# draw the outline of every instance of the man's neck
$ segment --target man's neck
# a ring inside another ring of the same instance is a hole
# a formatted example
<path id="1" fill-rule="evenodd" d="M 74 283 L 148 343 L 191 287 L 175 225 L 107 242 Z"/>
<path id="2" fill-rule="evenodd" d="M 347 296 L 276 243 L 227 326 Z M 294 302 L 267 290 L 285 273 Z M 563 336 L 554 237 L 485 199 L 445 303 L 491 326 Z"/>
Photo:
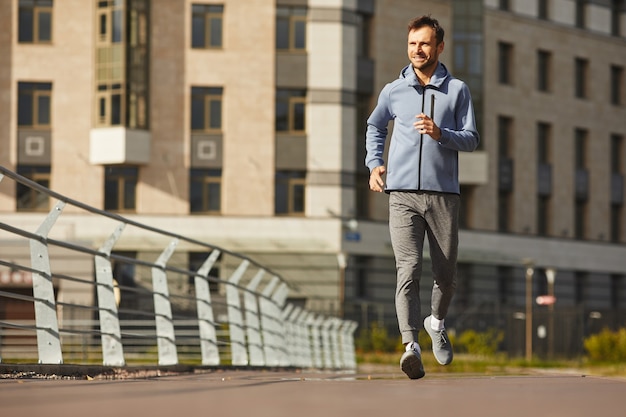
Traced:
<path id="1" fill-rule="evenodd" d="M 436 69 L 438 65 L 438 62 L 432 66 L 424 70 L 419 70 L 421 69 L 414 68 L 414 71 L 417 77 L 417 78 L 421 85 L 428 85 L 430 82 L 430 80 Z"/>

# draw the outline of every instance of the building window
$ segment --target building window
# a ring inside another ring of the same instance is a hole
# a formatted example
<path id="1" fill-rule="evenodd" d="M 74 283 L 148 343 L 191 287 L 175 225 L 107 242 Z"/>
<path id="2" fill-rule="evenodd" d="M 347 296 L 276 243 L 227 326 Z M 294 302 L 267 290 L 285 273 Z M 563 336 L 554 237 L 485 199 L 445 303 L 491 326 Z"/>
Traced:
<path id="1" fill-rule="evenodd" d="M 21 43 L 51 43 L 52 39 L 52 23 L 53 0 L 20 0 L 18 14 L 19 23 L 18 34 L 18 41 Z"/>
<path id="2" fill-rule="evenodd" d="M 622 103 L 624 70 L 622 66 L 612 65 L 610 69 L 610 90 L 611 104 L 619 107 Z"/>
<path id="3" fill-rule="evenodd" d="M 621 17 L 622 11 L 624 7 L 624 0 L 611 0 L 611 35 L 616 36 L 621 36 Z"/>
<path id="4" fill-rule="evenodd" d="M 221 209 L 222 169 L 201 169 L 195 168 L 190 170 L 190 188 L 189 192 L 190 204 L 190 212 L 195 213 L 219 213 Z"/>
<path id="5" fill-rule="evenodd" d="M 17 211 L 48 211 L 50 206 L 50 201 L 49 196 L 31 188 L 18 182 L 16 185 L 16 207 Z M 40 166 L 18 165 L 17 170 L 18 174 L 29 179 L 46 188 L 50 187 L 50 166 Z"/>
<path id="6" fill-rule="evenodd" d="M 574 276 L 574 297 L 576 305 L 581 305 L 586 301 L 587 297 L 587 289 L 588 273 L 581 271 L 575 271 Z"/>
<path id="7" fill-rule="evenodd" d="M 277 51 L 296 52 L 294 51 L 302 52 L 306 50 L 306 31 L 307 9 L 303 7 L 282 7 L 278 6 L 276 10 L 276 47 Z"/>
<path id="8" fill-rule="evenodd" d="M 539 20 L 540 19 L 545 20 L 549 19 L 549 0 L 538 0 L 538 6 L 537 4 L 538 9 L 537 11 Z"/>
<path id="9" fill-rule="evenodd" d="M 138 168 L 127 166 L 105 166 L 105 182 L 104 209 L 108 211 L 123 212 L 131 212 L 136 210 L 136 190 L 138 179 Z"/>
<path id="10" fill-rule="evenodd" d="M 552 55 L 550 52 L 539 50 L 537 53 L 537 87 L 538 91 L 545 92 L 549 92 L 551 89 L 551 67 Z"/>
<path id="11" fill-rule="evenodd" d="M 508 43 L 502 42 L 498 42 L 499 60 L 498 68 L 499 72 L 499 80 L 500 84 L 508 85 L 512 85 L 513 81 L 513 45 Z"/>
<path id="12" fill-rule="evenodd" d="M 622 234 L 623 222 L 622 218 L 624 213 L 623 204 L 612 204 L 610 210 L 610 241 L 616 243 L 620 243 Z"/>
<path id="13" fill-rule="evenodd" d="M 625 275 L 615 274 L 610 274 L 611 290 L 611 309 L 619 309 L 624 303 L 623 295 L 624 291 Z"/>
<path id="14" fill-rule="evenodd" d="M 513 206 L 512 202 L 513 196 L 513 158 L 511 157 L 513 124 L 512 118 L 505 116 L 499 116 L 497 121 L 498 125 L 498 189 L 498 230 L 502 232 L 509 232 L 512 230 L 511 223 Z"/>
<path id="15" fill-rule="evenodd" d="M 575 58 L 575 98 L 587 98 L 587 89 L 588 67 L 588 60 L 580 58 Z"/>
<path id="16" fill-rule="evenodd" d="M 303 133 L 306 127 L 305 122 L 306 90 L 290 89 L 280 89 L 276 91 L 276 119 L 275 128 L 277 132 L 292 133 Z"/>
<path id="17" fill-rule="evenodd" d="M 215 48 L 221 48 L 223 44 L 223 17 L 224 5 L 192 4 L 192 31 L 191 35 L 192 43 L 192 48 L 208 49 Z"/>
<path id="18" fill-rule="evenodd" d="M 356 41 L 356 51 L 357 57 L 364 58 L 370 58 L 371 54 L 372 22 L 372 16 L 360 13 L 361 14 L 357 14 L 357 29 L 358 35 Z"/>
<path id="19" fill-rule="evenodd" d="M 305 208 L 305 193 L 306 173 L 303 171 L 277 171 L 275 183 L 275 214 L 282 215 L 300 215 L 304 214 Z"/>
<path id="20" fill-rule="evenodd" d="M 221 132 L 222 128 L 222 110 L 223 88 L 219 87 L 192 87 L 191 92 L 191 130 L 195 132 Z"/>
<path id="21" fill-rule="evenodd" d="M 372 256 L 354 256 L 355 264 L 355 273 L 354 294 L 355 298 L 359 300 L 363 300 L 368 298 L 368 288 L 372 287 L 368 283 L 368 276 L 373 270 L 372 266 L 373 262 Z"/>
<path id="22" fill-rule="evenodd" d="M 510 9 L 510 0 L 499 0 L 498 6 L 499 4 L 499 9 L 505 11 L 509 11 Z"/>
<path id="23" fill-rule="evenodd" d="M 470 185 L 461 185 L 460 188 L 461 203 L 459 211 L 459 227 L 463 229 L 472 229 L 472 208 L 474 205 L 474 195 L 475 187 Z"/>
<path id="24" fill-rule="evenodd" d="M 613 134 L 611 137 L 611 147 L 610 151 L 611 165 L 611 202 L 610 227 L 611 233 L 610 238 L 612 242 L 620 242 L 622 237 L 624 205 L 624 164 L 623 160 L 624 150 L 624 140 L 622 135 Z"/>
<path id="25" fill-rule="evenodd" d="M 550 210 L 550 204 L 552 189 L 552 178 L 550 153 L 551 125 L 546 123 L 541 122 L 537 124 L 537 163 L 538 181 L 537 186 L 538 190 L 537 211 L 537 234 L 544 236 L 549 235 L 551 213 Z"/>
<path id="26" fill-rule="evenodd" d="M 51 120 L 51 105 L 52 83 L 34 83 L 18 82 L 18 126 L 21 128 L 50 128 Z"/>
<path id="27" fill-rule="evenodd" d="M 589 184 L 589 178 L 587 168 L 587 131 L 583 129 L 575 129 L 575 191 L 574 230 L 574 237 L 578 239 L 584 239 L 586 227 L 587 219 Z"/>
<path id="28" fill-rule="evenodd" d="M 586 17 L 585 8 L 587 0 L 575 0 L 575 26 L 578 28 L 584 29 L 586 25 Z"/>
<path id="29" fill-rule="evenodd" d="M 120 126 L 143 129 L 149 128 L 148 106 L 149 78 L 149 0 L 135 0 L 127 2 L 116 0 L 96 0 L 96 49 L 95 62 L 96 92 L 95 123 L 97 127 Z"/>

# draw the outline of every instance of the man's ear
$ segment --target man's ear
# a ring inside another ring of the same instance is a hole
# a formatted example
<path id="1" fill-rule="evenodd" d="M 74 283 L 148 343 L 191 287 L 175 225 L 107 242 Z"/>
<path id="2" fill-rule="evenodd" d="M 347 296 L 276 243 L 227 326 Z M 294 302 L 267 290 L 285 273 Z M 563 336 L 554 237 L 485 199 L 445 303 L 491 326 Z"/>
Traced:
<path id="1" fill-rule="evenodd" d="M 440 42 L 437 46 L 438 52 L 441 53 L 443 52 L 444 48 L 445 41 Z"/>

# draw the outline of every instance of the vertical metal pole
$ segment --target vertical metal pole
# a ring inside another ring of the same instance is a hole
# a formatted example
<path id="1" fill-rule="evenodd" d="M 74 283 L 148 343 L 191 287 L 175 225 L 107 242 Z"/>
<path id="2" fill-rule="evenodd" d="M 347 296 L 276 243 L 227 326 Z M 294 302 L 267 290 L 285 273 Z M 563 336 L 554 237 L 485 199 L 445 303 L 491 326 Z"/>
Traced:
<path id="1" fill-rule="evenodd" d="M 549 322 L 548 345 L 548 357 L 553 360 L 554 354 L 554 302 L 551 302 L 548 307 L 549 311 Z M 548 294 L 550 297 L 554 297 L 554 287 L 556 270 L 553 268 L 547 268 L 546 271 L 546 276 L 548 283 Z"/>
<path id="2" fill-rule="evenodd" d="M 125 363 L 117 305 L 115 297 L 112 267 L 110 259 L 110 255 L 113 247 L 121 235 L 125 227 L 125 223 L 120 223 L 109 238 L 107 239 L 99 250 L 104 256 L 98 254 L 94 257 L 96 281 L 96 289 L 98 300 L 99 322 L 101 334 L 101 342 L 103 358 L 103 364 L 106 366 L 124 366 Z"/>
<path id="3" fill-rule="evenodd" d="M 220 365 L 220 360 L 214 316 L 211 301 L 210 288 L 208 278 L 211 269 L 221 253 L 218 249 L 214 249 L 197 272 L 197 276 L 194 277 L 194 284 L 196 295 L 196 299 L 199 329 L 200 340 L 202 360 L 202 365 Z"/>
<path id="4" fill-rule="evenodd" d="M 290 318 L 293 313 L 295 309 L 294 304 L 287 304 L 283 310 L 282 310 L 283 330 L 285 336 L 284 341 L 285 342 L 284 349 L 285 349 L 284 353 L 287 358 L 285 362 L 292 366 L 297 365 L 297 359 L 294 354 L 295 346 L 297 342 L 293 328 Z"/>
<path id="5" fill-rule="evenodd" d="M 246 287 L 247 291 L 244 292 L 244 302 L 246 326 L 248 341 L 248 346 L 250 361 L 250 365 L 257 366 L 264 366 L 265 362 L 263 349 L 263 345 L 260 328 L 259 311 L 256 289 L 261 281 L 265 272 L 264 270 L 259 270 L 255 276 Z"/>
<path id="6" fill-rule="evenodd" d="M 532 261 L 525 261 L 526 271 L 526 306 L 525 341 L 525 353 L 526 361 L 530 362 L 532 358 L 533 320 L 532 288 L 532 280 L 534 272 Z"/>
<path id="7" fill-rule="evenodd" d="M 159 365 L 173 365 L 178 363 L 178 360 L 173 319 L 166 272 L 164 268 L 167 262 L 173 253 L 178 243 L 178 239 L 174 239 L 162 253 L 152 269 L 153 291 L 158 349 L 158 361 Z"/>
<path id="8" fill-rule="evenodd" d="M 42 364 L 59 364 L 63 363 L 56 304 L 50 265 L 48 247 L 46 241 L 47 236 L 65 206 L 65 202 L 59 201 L 36 231 L 37 235 L 41 236 L 42 240 L 30 239 L 30 248 L 31 264 L 34 271 L 32 277 L 34 303 L 39 361 Z"/>
<path id="9" fill-rule="evenodd" d="M 283 310 L 285 307 L 287 297 L 289 293 L 289 289 L 286 283 L 283 282 L 277 289 L 272 296 L 274 315 L 277 328 L 277 338 L 278 344 L 276 348 L 278 352 L 281 366 L 288 366 L 292 365 L 288 355 L 288 346 L 287 333 L 285 323 L 285 319 L 283 315 Z"/>
<path id="10" fill-rule="evenodd" d="M 333 325 L 333 322 L 331 318 L 327 318 L 323 323 L 321 332 L 322 336 L 322 340 L 324 355 L 324 368 L 331 369 L 335 367 L 333 363 L 332 347 L 331 343 L 330 330 Z"/>
<path id="11" fill-rule="evenodd" d="M 358 323 L 354 321 L 350 321 L 348 325 L 345 330 L 344 334 L 346 338 L 345 342 L 347 351 L 346 349 L 347 362 L 348 363 L 344 362 L 347 368 L 353 369 L 357 368 L 355 351 L 354 334 L 358 327 Z"/>
<path id="12" fill-rule="evenodd" d="M 265 358 L 265 364 L 269 366 L 275 366 L 279 365 L 279 354 L 280 340 L 279 336 L 281 333 L 279 325 L 279 317 L 276 316 L 277 309 L 271 297 L 279 281 L 279 277 L 273 276 L 270 281 L 263 289 L 262 296 L 259 301 L 261 314 L 261 322 L 263 346 L 263 350 Z"/>
<path id="13" fill-rule="evenodd" d="M 300 334 L 300 352 L 302 359 L 302 366 L 311 367 L 313 366 L 313 362 L 311 342 L 311 334 L 309 324 L 309 318 L 311 315 L 311 313 L 304 310 L 299 316 L 297 322 Z"/>
<path id="14" fill-rule="evenodd" d="M 323 322 L 323 317 L 319 316 L 315 317 L 312 313 L 309 317 L 309 325 L 311 330 L 312 348 L 313 365 L 317 368 L 322 368 L 323 366 L 322 354 L 321 333 L 321 326 Z"/>
<path id="15" fill-rule="evenodd" d="M 332 347 L 333 347 L 334 362 L 336 367 L 340 369 L 343 368 L 343 364 L 341 352 L 340 337 L 341 321 L 337 318 L 332 318 L 332 325 L 330 334 Z"/>
<path id="16" fill-rule="evenodd" d="M 248 365 L 248 360 L 246 344 L 243 318 L 239 293 L 237 285 L 245 272 L 249 264 L 249 260 L 244 260 L 233 274 L 228 281 L 232 285 L 227 285 L 226 291 L 227 301 L 227 308 L 229 324 L 229 328 L 231 347 L 231 357 L 232 365 L 241 366 Z"/>

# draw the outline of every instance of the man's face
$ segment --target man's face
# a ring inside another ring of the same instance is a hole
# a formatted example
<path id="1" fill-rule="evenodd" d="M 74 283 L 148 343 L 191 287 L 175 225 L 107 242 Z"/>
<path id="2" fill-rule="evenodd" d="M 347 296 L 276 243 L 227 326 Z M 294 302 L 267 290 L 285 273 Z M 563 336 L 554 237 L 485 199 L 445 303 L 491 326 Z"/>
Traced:
<path id="1" fill-rule="evenodd" d="M 437 45 L 435 32 L 432 28 L 425 26 L 418 29 L 411 30 L 408 35 L 408 57 L 415 69 L 421 71 L 428 71 L 434 68 L 438 62 L 438 58 L 444 47 L 444 41 Z"/>

